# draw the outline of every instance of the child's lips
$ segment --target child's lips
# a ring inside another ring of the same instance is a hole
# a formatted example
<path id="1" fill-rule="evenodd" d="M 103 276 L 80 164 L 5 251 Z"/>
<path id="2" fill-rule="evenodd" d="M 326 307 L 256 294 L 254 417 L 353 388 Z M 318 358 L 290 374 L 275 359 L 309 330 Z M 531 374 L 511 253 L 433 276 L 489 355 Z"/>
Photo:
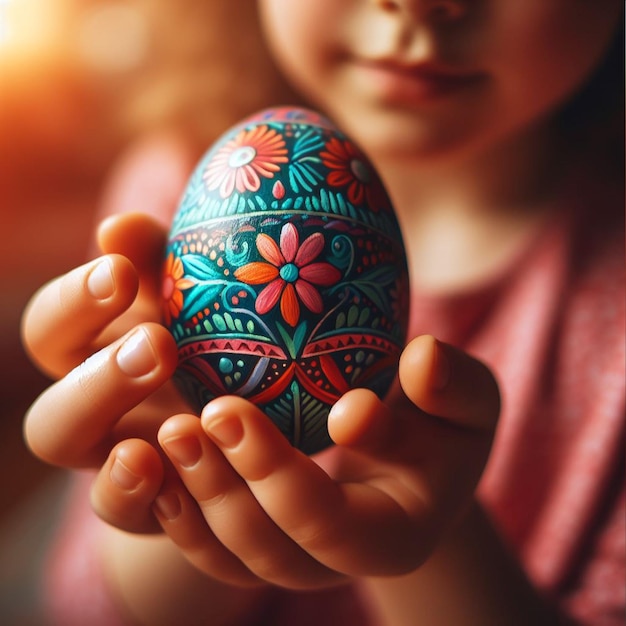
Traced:
<path id="1" fill-rule="evenodd" d="M 409 102 L 418 104 L 440 99 L 479 84 L 485 81 L 486 75 L 480 72 L 459 70 L 430 63 L 405 64 L 390 60 L 372 60 L 366 59 L 356 61 L 357 68 L 362 71 L 367 82 L 387 100 Z"/>

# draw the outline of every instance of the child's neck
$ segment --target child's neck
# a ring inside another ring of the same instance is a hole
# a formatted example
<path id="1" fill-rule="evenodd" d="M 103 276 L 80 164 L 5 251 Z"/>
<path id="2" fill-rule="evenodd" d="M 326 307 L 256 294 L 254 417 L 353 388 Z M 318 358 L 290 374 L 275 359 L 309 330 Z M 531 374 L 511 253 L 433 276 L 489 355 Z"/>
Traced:
<path id="1" fill-rule="evenodd" d="M 426 167 L 403 163 L 379 163 L 392 195 L 407 244 L 413 289 L 440 293 L 467 289 L 482 283 L 501 271 L 529 242 L 550 214 L 551 201 L 559 174 L 556 168 L 554 144 L 544 134 L 535 133 L 524 137 L 481 156 L 454 163 L 437 164 Z"/>

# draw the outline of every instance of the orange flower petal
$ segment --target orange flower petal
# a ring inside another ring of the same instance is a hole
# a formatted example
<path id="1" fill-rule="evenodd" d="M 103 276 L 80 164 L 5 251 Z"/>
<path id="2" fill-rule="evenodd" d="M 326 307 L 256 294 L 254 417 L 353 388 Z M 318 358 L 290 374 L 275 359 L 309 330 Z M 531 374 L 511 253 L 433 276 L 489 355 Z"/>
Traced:
<path id="1" fill-rule="evenodd" d="M 349 184 L 354 181 L 354 177 L 348 172 L 344 170 L 337 169 L 329 173 L 327 177 L 327 183 L 332 186 L 344 186 Z"/>
<path id="2" fill-rule="evenodd" d="M 170 252 L 165 262 L 163 272 L 166 276 L 168 275 L 172 275 L 172 271 L 174 264 L 174 253 Z"/>
<path id="3" fill-rule="evenodd" d="M 237 279 L 249 285 L 263 284 L 268 283 L 278 277 L 280 271 L 274 266 L 266 263 L 258 262 L 252 262 L 235 270 L 234 274 Z"/>
<path id="4" fill-rule="evenodd" d="M 286 263 L 285 259 L 278 245 L 271 237 L 264 233 L 258 235 L 256 241 L 256 245 L 259 252 L 268 262 L 277 267 L 280 267 Z"/>
<path id="5" fill-rule="evenodd" d="M 176 257 L 173 262 L 171 269 L 171 273 L 172 277 L 176 280 L 180 279 L 184 274 L 184 270 L 182 261 L 180 257 Z"/>
<path id="6" fill-rule="evenodd" d="M 294 288 L 292 284 L 288 283 L 285 286 L 280 302 L 280 307 L 281 313 L 286 322 L 293 327 L 297 324 L 300 314 L 300 309 L 297 296 Z"/>
<path id="7" fill-rule="evenodd" d="M 181 290 L 188 289 L 194 286 L 195 285 L 194 281 L 188 279 L 180 278 L 182 279 L 178 279 L 175 283 L 175 288 Z"/>
<path id="8" fill-rule="evenodd" d="M 176 308 L 176 312 L 181 310 L 183 306 L 184 301 L 182 292 L 178 290 L 175 290 L 172 295 L 170 299 L 170 305 Z"/>

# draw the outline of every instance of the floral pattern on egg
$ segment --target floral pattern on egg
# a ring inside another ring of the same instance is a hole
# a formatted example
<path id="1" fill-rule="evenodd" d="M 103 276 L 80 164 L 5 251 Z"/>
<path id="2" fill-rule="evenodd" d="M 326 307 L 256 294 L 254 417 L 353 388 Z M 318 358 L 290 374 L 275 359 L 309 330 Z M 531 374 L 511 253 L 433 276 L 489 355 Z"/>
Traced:
<path id="1" fill-rule="evenodd" d="M 260 112 L 230 130 L 207 152 L 192 175 L 173 222 L 166 251 L 163 280 L 163 316 L 179 347 L 179 365 L 174 378 L 179 389 L 198 411 L 212 398 L 227 394 L 241 395 L 259 406 L 295 447 L 311 454 L 331 444 L 325 422 L 331 407 L 344 392 L 356 387 L 367 387 L 383 398 L 395 378 L 400 353 L 405 342 L 408 305 L 408 285 L 405 255 L 400 231 L 391 203 L 374 169 L 358 148 L 325 117 L 305 109 L 285 107 Z"/>

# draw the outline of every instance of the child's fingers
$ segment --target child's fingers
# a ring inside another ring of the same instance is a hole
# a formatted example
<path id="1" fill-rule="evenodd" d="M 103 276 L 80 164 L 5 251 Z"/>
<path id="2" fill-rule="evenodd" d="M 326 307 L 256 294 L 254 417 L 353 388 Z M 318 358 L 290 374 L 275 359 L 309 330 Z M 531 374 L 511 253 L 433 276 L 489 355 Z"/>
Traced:
<path id="1" fill-rule="evenodd" d="M 413 403 L 427 413 L 450 421 L 459 426 L 475 429 L 493 431 L 496 425 L 500 409 L 500 397 L 498 387 L 493 375 L 484 364 L 450 345 L 438 341 L 432 336 L 426 335 L 418 337 L 409 343 L 401 357 L 399 369 L 399 376 L 403 391 Z"/>
<path id="2" fill-rule="evenodd" d="M 138 279 L 132 264 L 121 255 L 108 255 L 79 267 L 43 286 L 31 299 L 24 313 L 22 324 L 23 342 L 33 361 L 45 372 L 54 377 L 62 376 L 93 352 L 93 343 L 104 327 L 118 316 L 131 305 L 137 293 Z"/>
<path id="3" fill-rule="evenodd" d="M 277 585 L 294 588 L 302 587 L 309 588 L 328 585 L 341 577 L 320 564 L 289 538 L 266 513 L 250 490 L 249 486 L 233 469 L 216 446 L 207 438 L 198 419 L 189 415 L 180 415 L 168 420 L 160 429 L 159 441 L 173 463 L 189 492 L 197 502 L 207 523 L 219 541 L 253 572 L 258 578 Z M 229 403 L 231 399 L 226 399 L 221 404 Z"/>
<path id="4" fill-rule="evenodd" d="M 424 519 L 429 518 L 443 530 L 443 522 L 455 518 L 474 491 L 485 464 L 492 441 L 493 431 L 458 427 L 445 420 L 425 413 L 404 398 L 402 408 L 397 398 L 392 407 L 384 403 L 372 392 L 364 389 L 355 389 L 342 397 L 334 406 L 329 417 L 329 432 L 334 441 L 351 452 L 346 454 L 338 478 L 345 481 L 361 478 L 384 489 L 406 511 Z M 374 476 L 374 483 L 369 479 Z"/>
<path id="5" fill-rule="evenodd" d="M 116 253 L 124 256 L 132 262 L 139 276 L 139 285 L 140 297 L 156 302 L 161 291 L 161 274 L 160 269 L 163 262 L 163 255 L 167 237 L 166 229 L 156 219 L 144 213 L 125 213 L 109 217 L 102 221 L 98 228 L 97 237 L 98 245 L 104 253 Z"/>
<path id="6" fill-rule="evenodd" d="M 117 253 L 129 259 L 137 272 L 139 285 L 136 299 L 130 309 L 99 338 L 101 342 L 108 343 L 130 328 L 141 322 L 162 320 L 161 300 L 162 288 L 162 272 L 167 234 L 163 225 L 154 218 L 144 213 L 125 213 L 107 218 L 99 226 L 97 235 L 98 243 L 102 251 L 109 254 Z"/>
<path id="7" fill-rule="evenodd" d="M 378 471 L 395 477 L 396 484 L 410 484 L 412 494 L 421 500 L 432 519 L 451 520 L 458 514 L 474 491 L 488 456 L 499 412 L 499 394 L 494 378 L 483 364 L 446 344 L 441 344 L 428 335 L 412 341 L 403 354 L 399 376 L 402 389 L 391 395 L 387 405 L 370 391 L 362 389 L 353 390 L 343 396 L 333 407 L 328 420 L 329 433 L 334 441 L 378 466 Z M 394 500 L 403 503 L 403 493 L 394 492 Z M 402 507 L 409 510 L 410 502 Z"/>
<path id="8" fill-rule="evenodd" d="M 399 373 L 401 388 L 390 394 L 389 405 L 381 401 L 373 392 L 363 389 L 350 390 L 333 406 L 328 419 L 328 426 L 331 437 L 338 444 L 363 451 L 380 458 L 399 459 L 411 454 L 416 442 L 423 442 L 429 437 L 450 441 L 456 427 L 461 427 L 460 435 L 466 436 L 473 432 L 490 440 L 497 422 L 500 406 L 498 386 L 492 374 L 485 365 L 466 354 L 429 336 L 422 336 L 413 340 L 402 354 Z M 448 426 L 446 433 L 440 431 Z"/>
<path id="9" fill-rule="evenodd" d="M 166 234 L 162 226 L 152 218 L 141 213 L 110 217 L 102 223 L 99 229 L 99 243 L 106 255 L 71 271 L 41 288 L 33 297 L 26 308 L 22 324 L 23 342 L 33 361 L 46 373 L 54 378 L 64 375 L 106 341 L 102 331 L 132 306 L 132 315 L 126 315 L 122 330 L 118 324 L 108 335 L 110 341 L 139 321 L 160 320 L 159 300 L 162 258 Z"/>
<path id="10" fill-rule="evenodd" d="M 151 506 L 161 487 L 163 480 L 163 463 L 157 451 L 148 443 L 139 439 L 124 440 L 115 446 L 99 472 L 91 488 L 91 501 L 93 509 L 101 519 L 124 531 L 142 533 L 161 532 L 160 526 L 152 513 Z"/>
<path id="11" fill-rule="evenodd" d="M 250 491 L 267 514 L 285 534 L 305 551 L 330 569 L 350 575 L 381 575 L 402 573 L 418 565 L 423 555 L 420 547 L 429 543 L 425 528 L 420 528 L 419 519 L 422 512 L 422 503 L 403 488 L 397 489 L 404 499 L 401 504 L 377 485 L 373 475 L 370 483 L 337 484 L 313 461 L 292 447 L 271 422 L 254 406 L 239 398 L 220 398 L 207 405 L 202 416 L 202 426 L 240 477 L 245 480 Z"/>
<path id="12" fill-rule="evenodd" d="M 100 465 L 108 455 L 112 445 L 111 430 L 119 419 L 161 386 L 173 374 L 177 361 L 177 350 L 174 340 L 164 327 L 153 323 L 147 323 L 136 327 L 120 339 L 93 355 L 63 378 L 43 392 L 31 407 L 25 419 L 25 437 L 34 454 L 46 462 L 67 467 L 88 467 Z"/>
<path id="13" fill-rule="evenodd" d="M 167 476 L 161 490 L 153 505 L 153 511 L 163 530 L 182 552 L 186 559 L 202 572 L 225 583 L 241 587 L 256 587 L 262 582 L 242 562 L 219 541 L 201 513 L 197 503 L 177 478 Z"/>

